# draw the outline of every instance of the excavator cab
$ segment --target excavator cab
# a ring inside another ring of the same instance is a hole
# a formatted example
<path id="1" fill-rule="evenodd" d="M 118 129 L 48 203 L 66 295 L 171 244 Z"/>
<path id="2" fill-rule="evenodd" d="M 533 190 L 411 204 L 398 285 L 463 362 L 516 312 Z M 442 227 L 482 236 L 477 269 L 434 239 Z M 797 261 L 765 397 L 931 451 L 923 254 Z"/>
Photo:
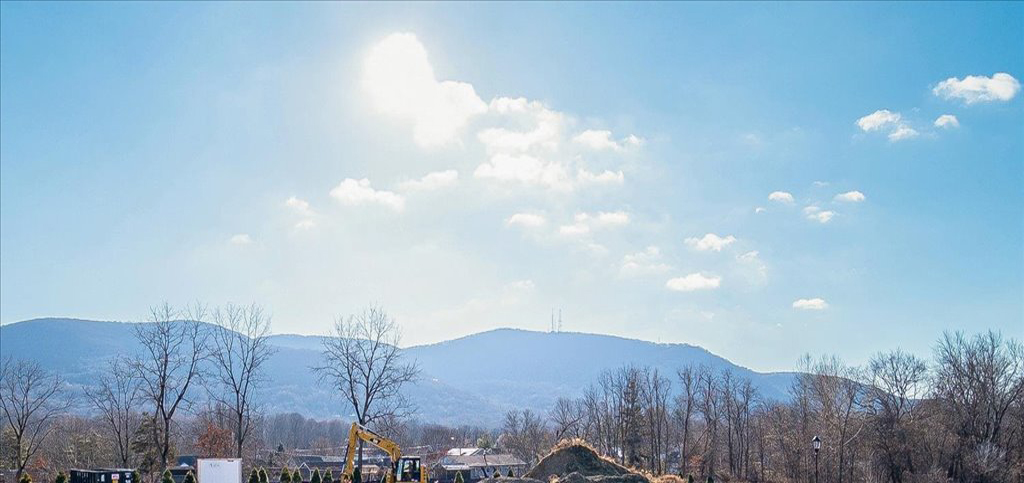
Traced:
<path id="1" fill-rule="evenodd" d="M 402 456 L 395 464 L 395 483 L 420 483 L 425 481 L 420 457 L 416 456 Z"/>

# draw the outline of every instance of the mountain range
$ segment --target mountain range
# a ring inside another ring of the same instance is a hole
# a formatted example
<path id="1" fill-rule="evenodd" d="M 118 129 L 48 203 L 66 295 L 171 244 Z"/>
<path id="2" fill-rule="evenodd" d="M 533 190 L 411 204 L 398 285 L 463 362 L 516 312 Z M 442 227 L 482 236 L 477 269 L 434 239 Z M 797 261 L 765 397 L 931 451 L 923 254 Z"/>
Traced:
<path id="1" fill-rule="evenodd" d="M 716 370 L 732 370 L 736 376 L 748 378 L 766 399 L 784 399 L 796 373 L 786 372 L 760 373 L 737 365 L 702 348 L 686 344 L 664 344 L 597 334 L 497 329 L 443 342 L 403 349 L 406 359 L 417 362 L 422 372 L 418 381 L 404 390 L 417 407 L 418 420 L 453 425 L 469 424 L 499 426 L 508 409 L 530 409 L 544 415 L 559 397 L 577 397 L 606 370 L 632 364 L 656 368 L 675 382 L 675 370 L 689 364 L 710 366 Z M 91 385 L 111 357 L 130 357 L 139 349 L 131 322 L 109 322 L 46 317 L 0 326 L 0 357 L 37 360 L 47 369 L 58 373 L 75 386 Z M 319 364 L 321 345 L 319 336 L 273 335 L 268 340 L 277 350 L 267 364 L 267 383 L 261 394 L 268 412 L 297 412 L 310 417 L 347 419 L 341 400 L 319 381 L 310 368 Z"/>

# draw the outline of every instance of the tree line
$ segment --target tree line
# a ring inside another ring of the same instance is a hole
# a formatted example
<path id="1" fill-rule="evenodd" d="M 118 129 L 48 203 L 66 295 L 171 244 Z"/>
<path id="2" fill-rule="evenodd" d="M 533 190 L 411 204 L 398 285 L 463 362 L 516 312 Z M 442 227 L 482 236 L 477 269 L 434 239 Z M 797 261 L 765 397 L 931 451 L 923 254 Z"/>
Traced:
<path id="1" fill-rule="evenodd" d="M 522 459 L 536 462 L 556 440 L 578 438 L 617 462 L 658 475 L 663 474 L 748 481 L 814 481 L 815 466 L 820 482 L 999 482 L 1024 481 L 1024 351 L 1019 341 L 988 332 L 971 337 L 958 333 L 947 333 L 938 341 L 930 362 L 899 350 L 875 354 L 864 367 L 849 366 L 836 357 L 803 357 L 786 402 L 764 398 L 749 380 L 727 370 L 717 371 L 705 366 L 686 366 L 669 375 L 648 367 L 628 366 L 604 371 L 580 397 L 558 399 L 545 418 L 528 411 L 509 411 L 499 440 Z M 816 435 L 822 443 L 818 452 L 811 445 Z"/>
<path id="2" fill-rule="evenodd" d="M 417 364 L 403 360 L 398 323 L 379 307 L 371 308 L 336 320 L 332 335 L 324 338 L 321 364 L 313 369 L 341 400 L 339 412 L 398 441 L 404 448 L 435 457 L 451 446 L 474 446 L 513 454 L 528 463 L 536 463 L 558 440 L 577 439 L 617 462 L 652 473 L 749 481 L 811 482 L 817 465 L 819 481 L 837 483 L 867 481 L 906 482 L 928 481 L 987 482 L 1020 481 L 1024 478 L 1024 350 L 1018 340 L 992 332 L 971 336 L 955 333 L 942 335 L 929 361 L 898 350 L 874 355 L 866 365 L 856 368 L 834 357 L 803 357 L 786 401 L 764 398 L 749 380 L 733 372 L 688 365 L 670 373 L 641 365 L 605 370 L 577 397 L 562 397 L 544 415 L 528 410 L 508 410 L 500 428 L 452 427 L 415 420 L 415 406 L 401 389 L 419 376 Z M 181 453 L 206 457 L 242 457 L 250 464 L 281 465 L 296 450 L 342 455 L 349 427 L 339 420 L 318 421 L 296 413 L 267 415 L 262 409 L 260 392 L 273 349 L 269 343 L 270 319 L 257 304 L 208 309 L 200 304 L 176 310 L 166 304 L 152 309 L 148 323 L 135 326 L 140 353 L 112 360 L 96 384 L 75 395 L 58 375 L 31 360 L 0 360 L 0 466 L 14 469 L 19 478 L 28 468 L 51 481 L 61 468 L 106 466 L 137 467 L 152 481 Z M 78 401 L 87 402 L 88 415 L 74 410 Z M 815 435 L 823 442 L 817 454 L 810 445 Z"/>

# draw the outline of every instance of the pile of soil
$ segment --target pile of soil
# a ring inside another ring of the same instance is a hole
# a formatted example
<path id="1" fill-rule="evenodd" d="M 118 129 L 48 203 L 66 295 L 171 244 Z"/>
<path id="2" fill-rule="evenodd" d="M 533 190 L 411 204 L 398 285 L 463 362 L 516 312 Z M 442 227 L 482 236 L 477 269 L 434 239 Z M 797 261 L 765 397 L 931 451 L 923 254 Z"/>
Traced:
<path id="1" fill-rule="evenodd" d="M 647 477 L 636 473 L 629 473 L 621 475 L 611 475 L 587 477 L 587 480 L 592 483 L 650 483 Z"/>
<path id="2" fill-rule="evenodd" d="M 642 475 L 634 473 L 627 473 L 619 475 L 602 475 L 585 477 L 576 471 L 565 476 L 559 477 L 557 483 L 650 483 L 646 477 Z"/>
<path id="3" fill-rule="evenodd" d="M 558 483 L 588 483 L 591 481 L 577 472 L 574 472 L 567 475 L 559 477 Z"/>
<path id="4" fill-rule="evenodd" d="M 597 483 L 648 483 L 647 479 L 641 475 L 633 473 L 626 468 L 602 458 L 593 450 L 583 445 L 573 444 L 554 451 L 543 459 L 524 476 L 530 478 L 546 481 L 552 476 L 556 476 L 562 479 L 573 473 L 578 473 L 567 483 L 585 483 L 579 477 L 585 478 L 588 482 Z M 623 477 L 629 475 L 624 479 L 611 477 Z"/>
<path id="5" fill-rule="evenodd" d="M 496 478 L 491 477 L 483 479 L 479 483 L 546 483 L 539 480 L 523 477 L 504 477 Z"/>

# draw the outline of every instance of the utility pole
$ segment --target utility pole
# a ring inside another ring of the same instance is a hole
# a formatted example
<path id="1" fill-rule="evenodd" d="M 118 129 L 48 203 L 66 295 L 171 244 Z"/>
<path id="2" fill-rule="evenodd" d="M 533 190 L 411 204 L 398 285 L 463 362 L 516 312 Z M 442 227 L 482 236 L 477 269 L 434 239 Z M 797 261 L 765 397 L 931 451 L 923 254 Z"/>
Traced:
<path id="1" fill-rule="evenodd" d="M 558 323 L 557 330 L 558 332 L 562 332 L 562 313 L 561 309 L 559 309 L 558 314 Z"/>

